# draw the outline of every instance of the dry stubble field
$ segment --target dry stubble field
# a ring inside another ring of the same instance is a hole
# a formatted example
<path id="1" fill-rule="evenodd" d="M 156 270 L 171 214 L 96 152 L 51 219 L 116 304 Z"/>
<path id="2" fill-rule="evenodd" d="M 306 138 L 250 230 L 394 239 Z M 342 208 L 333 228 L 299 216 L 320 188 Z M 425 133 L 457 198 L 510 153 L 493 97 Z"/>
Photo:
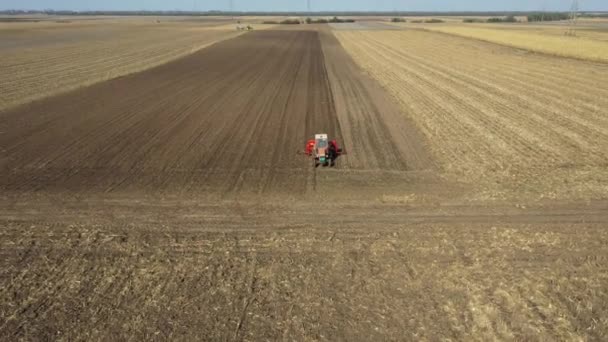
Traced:
<path id="1" fill-rule="evenodd" d="M 334 32 L 324 25 L 252 32 L 220 43 L 162 66 L 0 112 L 0 202 L 0 339 L 11 340 L 165 340 L 441 340 L 602 340 L 608 338 L 607 213 L 603 193 L 577 177 L 587 167 L 600 177 L 604 150 L 590 145 L 590 136 L 605 144 L 601 109 L 593 110 L 592 86 L 573 74 L 601 72 L 605 66 L 524 54 L 493 45 L 416 31 L 394 33 L 417 49 L 388 48 L 379 32 Z M 340 138 L 349 152 L 334 169 L 313 169 L 310 162 L 296 153 L 309 135 L 322 130 Z M 570 178 L 545 177 L 550 182 L 572 181 L 573 190 L 558 192 L 560 201 L 525 201 L 544 193 L 535 186 L 554 164 L 562 163 L 572 157 Z M 551 106 L 550 94 L 564 94 L 557 77 L 536 79 L 525 73 L 528 65 L 563 71 L 569 65 L 568 82 L 584 85 L 583 89 Z M 476 57 L 495 73 L 491 81 L 472 67 Z M 454 49 L 453 59 L 441 57 L 434 42 Z M 517 201 L 497 200 L 506 190 L 523 194 Z M 380 68 L 386 62 L 392 73 Z"/>
<path id="2" fill-rule="evenodd" d="M 608 19 L 580 19 L 574 27 L 567 21 L 562 21 L 542 23 L 512 23 L 504 24 L 482 23 L 463 23 L 461 19 L 456 21 L 447 19 L 445 23 L 434 24 L 420 23 L 410 23 L 414 19 L 410 18 L 408 23 L 389 23 L 395 27 L 417 29 L 446 33 L 504 45 L 531 51 L 567 57 L 608 63 Z M 518 20 L 525 20 L 523 17 Z M 484 20 L 488 18 L 479 18 Z"/>
<path id="3" fill-rule="evenodd" d="M 474 197 L 507 198 L 605 198 L 608 193 L 608 110 L 608 65 L 527 53 L 520 50 L 454 36 L 415 30 L 393 31 L 341 31 L 336 31 L 336 36 L 363 69 L 382 84 L 398 101 L 404 113 L 414 121 L 428 139 L 445 172 L 464 182 L 475 182 L 484 189 Z"/>

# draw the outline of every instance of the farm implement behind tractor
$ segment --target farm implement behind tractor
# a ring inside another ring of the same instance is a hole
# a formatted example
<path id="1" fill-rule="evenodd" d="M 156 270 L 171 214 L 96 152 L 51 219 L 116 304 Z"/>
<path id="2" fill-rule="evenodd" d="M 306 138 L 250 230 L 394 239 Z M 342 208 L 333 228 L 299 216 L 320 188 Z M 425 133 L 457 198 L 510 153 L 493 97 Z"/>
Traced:
<path id="1" fill-rule="evenodd" d="M 313 157 L 313 162 L 315 167 L 321 165 L 325 167 L 329 166 L 333 167 L 337 158 L 341 155 L 346 153 L 339 147 L 336 139 L 329 141 L 327 134 L 316 134 L 314 139 L 308 140 L 305 149 L 305 154 L 310 157 Z"/>

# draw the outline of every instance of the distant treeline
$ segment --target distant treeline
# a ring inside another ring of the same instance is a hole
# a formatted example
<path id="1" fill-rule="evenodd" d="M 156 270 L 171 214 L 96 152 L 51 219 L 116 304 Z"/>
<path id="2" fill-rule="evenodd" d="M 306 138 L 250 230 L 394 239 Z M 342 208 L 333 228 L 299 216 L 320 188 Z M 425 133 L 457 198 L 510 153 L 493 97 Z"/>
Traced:
<path id="1" fill-rule="evenodd" d="M 313 19 L 309 17 L 306 19 L 306 23 L 311 24 L 316 24 L 337 23 L 353 23 L 356 21 L 353 19 L 342 19 L 335 16 L 333 18 L 329 19 L 323 19 L 325 18 L 317 19 Z"/>
<path id="2" fill-rule="evenodd" d="M 510 16 L 502 17 L 493 17 L 483 20 L 485 19 L 475 18 L 467 18 L 463 19 L 464 24 L 465 23 L 486 23 L 484 22 L 491 23 L 513 23 L 518 22 L 517 18 L 512 15 L 508 15 Z"/>
<path id="3" fill-rule="evenodd" d="M 584 17 L 597 18 L 608 18 L 608 13 L 599 13 L 596 12 L 592 13 L 580 13 L 579 15 Z"/>
<path id="4" fill-rule="evenodd" d="M 519 16 L 531 16 L 542 15 L 544 13 L 520 12 L 428 12 L 386 11 L 372 12 L 343 11 L 339 12 L 303 12 L 299 11 L 287 12 L 255 12 L 233 11 L 76 11 L 54 10 L 5 10 L 0 12 L 3 15 L 33 15 L 38 14 L 55 15 L 104 16 L 102 15 L 123 16 L 275 16 L 279 15 L 290 16 L 324 16 L 328 17 L 361 16 L 386 16 L 397 17 L 408 16 L 412 17 L 419 16 L 475 16 L 496 17 Z M 581 12 L 580 15 L 585 16 L 605 17 L 608 16 L 608 12 Z M 568 13 L 557 13 L 568 16 Z"/>
<path id="5" fill-rule="evenodd" d="M 571 19 L 571 13 L 551 13 L 545 12 L 543 13 L 536 13 L 527 15 L 528 22 L 554 21 L 567 20 Z M 483 22 L 492 23 L 514 23 L 518 22 L 517 18 L 512 15 L 504 17 L 492 17 L 485 20 L 477 18 L 467 18 L 463 19 L 463 23 L 485 23 Z"/>
<path id="6" fill-rule="evenodd" d="M 510 16 L 504 17 L 494 17 L 487 19 L 487 22 L 492 23 L 513 23 L 518 22 L 518 21 L 515 16 L 511 15 Z"/>
<path id="7" fill-rule="evenodd" d="M 309 24 L 316 24 L 339 23 L 352 23 L 356 21 L 353 19 L 341 19 L 337 17 L 334 17 L 330 19 L 313 19 L 309 17 L 304 21 L 297 19 L 288 19 L 281 21 L 263 21 L 263 24 L 274 24 L 295 25 L 304 23 Z"/>
<path id="8" fill-rule="evenodd" d="M 444 21 L 440 19 L 432 18 L 433 19 L 419 20 L 412 20 L 411 23 L 444 23 Z"/>
<path id="9" fill-rule="evenodd" d="M 553 21 L 567 20 L 571 18 L 571 17 L 570 13 L 556 12 L 544 12 L 542 13 L 538 13 L 530 14 L 527 16 L 528 22 Z"/>

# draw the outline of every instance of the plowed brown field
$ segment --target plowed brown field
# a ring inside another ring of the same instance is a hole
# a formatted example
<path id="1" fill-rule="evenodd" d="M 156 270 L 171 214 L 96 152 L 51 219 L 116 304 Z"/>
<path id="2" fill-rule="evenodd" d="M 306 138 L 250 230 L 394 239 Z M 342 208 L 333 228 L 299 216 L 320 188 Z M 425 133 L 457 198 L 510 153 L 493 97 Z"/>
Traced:
<path id="1" fill-rule="evenodd" d="M 7 157 L 2 161 L 9 174 L 2 177 L 2 187 L 7 190 L 59 189 L 108 191 L 117 188 L 124 190 L 131 188 L 176 189 L 233 191 L 245 186 L 257 191 L 280 189 L 291 192 L 306 191 L 307 173 L 311 172 L 310 162 L 295 152 L 303 149 L 303 142 L 317 131 L 339 137 L 340 130 L 335 113 L 319 39 L 316 32 L 271 31 L 254 33 L 246 37 L 223 42 L 212 48 L 147 72 L 103 83 L 77 92 L 28 105 L 2 115 L 0 126 L 12 128 L 0 137 L 0 144 L 6 147 Z"/>
<path id="2" fill-rule="evenodd" d="M 341 49 L 335 48 L 335 39 L 326 32 L 327 48 L 328 59 L 343 62 L 330 65 L 336 97 L 333 97 L 319 31 L 262 31 L 221 43 L 211 48 L 146 72 L 117 79 L 64 95 L 26 105 L 4 113 L 0 118 L 0 127 L 6 128 L 0 138 L 0 144 L 5 147 L 0 185 L 5 191 L 57 190 L 98 192 L 121 191 L 184 192 L 198 194 L 212 194 L 280 192 L 291 195 L 302 195 L 316 187 L 317 177 L 310 160 L 301 155 L 305 141 L 316 133 L 325 132 L 341 141 L 343 136 L 349 154 L 338 165 L 338 169 L 366 172 L 362 175 L 370 184 L 383 179 L 382 172 L 391 172 L 398 177 L 412 177 L 406 172 L 425 170 L 432 166 L 422 138 L 398 116 L 398 111 L 391 101 L 368 92 L 382 93 L 377 87 L 373 90 L 348 69 L 356 66 Z M 340 170 L 336 170 L 321 177 L 340 178 Z"/>

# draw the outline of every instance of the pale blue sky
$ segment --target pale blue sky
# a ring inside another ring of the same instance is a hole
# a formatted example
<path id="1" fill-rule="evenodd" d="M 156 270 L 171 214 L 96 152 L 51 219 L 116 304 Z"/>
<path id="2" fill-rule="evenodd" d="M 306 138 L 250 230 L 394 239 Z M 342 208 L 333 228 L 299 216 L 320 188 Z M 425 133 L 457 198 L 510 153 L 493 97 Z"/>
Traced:
<path id="1" fill-rule="evenodd" d="M 521 11 L 546 10 L 568 10 L 573 0 L 406 0 L 310 0 L 312 11 L 327 11 L 331 10 L 342 11 L 390 11 L 394 10 L 411 11 Z M 103 0 L 0 0 L 0 10 L 13 9 L 29 9 L 38 10 L 45 9 L 68 10 L 195 10 L 201 11 L 212 10 L 230 10 L 230 0 Z M 307 0 L 233 0 L 235 10 L 244 11 L 305 11 L 307 7 Z M 608 0 L 581 0 L 581 10 L 592 11 L 608 11 Z"/>

